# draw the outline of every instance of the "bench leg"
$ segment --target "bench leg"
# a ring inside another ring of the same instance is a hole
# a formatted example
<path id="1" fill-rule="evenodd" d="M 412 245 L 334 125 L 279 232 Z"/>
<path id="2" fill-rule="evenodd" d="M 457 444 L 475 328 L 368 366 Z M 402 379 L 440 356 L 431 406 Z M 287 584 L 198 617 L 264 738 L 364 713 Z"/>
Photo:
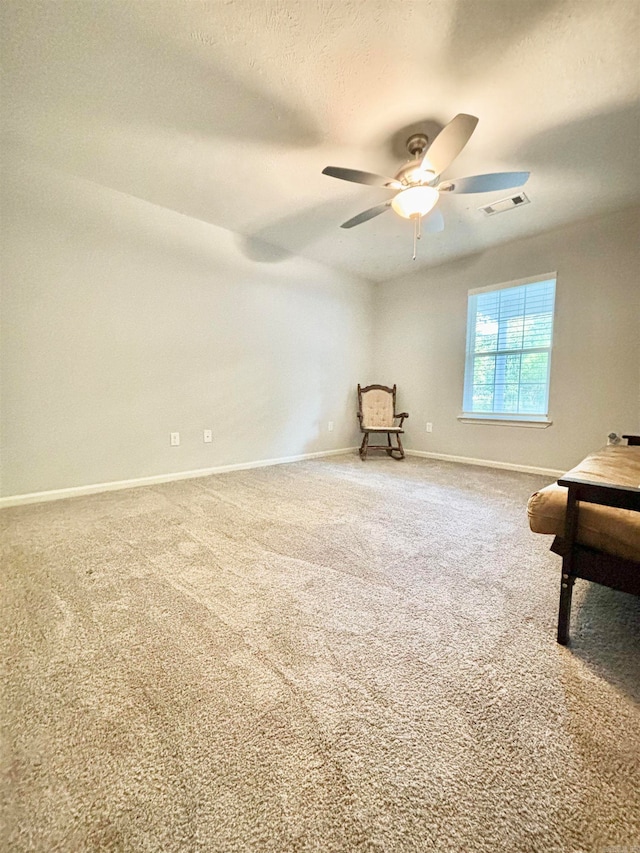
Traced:
<path id="1" fill-rule="evenodd" d="M 558 621 L 557 642 L 563 645 L 567 645 L 569 641 L 569 632 L 572 596 L 575 578 L 566 573 L 563 568 L 561 583 L 559 609 Z"/>

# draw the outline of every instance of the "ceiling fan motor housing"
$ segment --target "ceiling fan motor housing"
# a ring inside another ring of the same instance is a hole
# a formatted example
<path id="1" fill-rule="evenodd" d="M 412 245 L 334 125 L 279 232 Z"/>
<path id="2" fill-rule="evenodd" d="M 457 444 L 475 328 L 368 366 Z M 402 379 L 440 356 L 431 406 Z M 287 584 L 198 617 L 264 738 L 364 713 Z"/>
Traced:
<path id="1" fill-rule="evenodd" d="M 433 171 L 423 168 L 423 162 L 421 158 L 417 158 L 405 164 L 395 175 L 395 179 L 407 186 L 431 184 L 437 178 Z"/>
<path id="2" fill-rule="evenodd" d="M 394 177 L 406 186 L 428 185 L 434 182 L 437 177 L 433 171 L 425 167 L 424 158 L 424 154 L 429 144 L 428 137 L 423 133 L 416 133 L 409 137 L 406 144 L 407 151 L 413 159 L 402 167 Z"/>

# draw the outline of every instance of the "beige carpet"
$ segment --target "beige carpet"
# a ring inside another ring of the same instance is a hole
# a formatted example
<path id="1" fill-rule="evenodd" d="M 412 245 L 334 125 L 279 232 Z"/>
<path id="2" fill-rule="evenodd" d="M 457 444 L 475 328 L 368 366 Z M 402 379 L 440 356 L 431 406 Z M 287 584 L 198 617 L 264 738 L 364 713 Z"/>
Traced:
<path id="1" fill-rule="evenodd" d="M 3 511 L 3 761 L 4 851 L 274 851 L 539 853 L 636 852 L 640 843 L 640 599 L 581 582 L 576 583 L 571 649 L 554 642 L 560 560 L 548 553 L 549 539 L 528 533 L 525 500 L 543 478 L 429 461 L 344 456 Z"/>

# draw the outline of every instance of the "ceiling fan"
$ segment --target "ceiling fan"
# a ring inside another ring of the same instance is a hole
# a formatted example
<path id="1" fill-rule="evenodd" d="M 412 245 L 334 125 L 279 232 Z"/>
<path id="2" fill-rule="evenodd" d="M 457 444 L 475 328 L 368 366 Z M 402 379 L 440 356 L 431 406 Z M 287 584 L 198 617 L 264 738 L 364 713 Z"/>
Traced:
<path id="1" fill-rule="evenodd" d="M 423 216 L 425 232 L 434 233 L 444 230 L 444 221 L 439 210 L 434 210 L 441 193 L 481 193 L 520 187 L 527 181 L 530 172 L 505 172 L 470 176 L 438 183 L 439 178 L 467 144 L 478 122 L 478 118 L 467 114 L 458 114 L 443 128 L 430 145 L 427 136 L 419 133 L 411 136 L 407 141 L 407 149 L 412 159 L 401 167 L 393 178 L 357 170 L 330 166 L 323 169 L 323 174 L 340 179 L 387 189 L 394 192 L 393 198 L 360 213 L 342 224 L 341 228 L 352 228 L 384 212 L 390 207 L 401 216 L 414 221 L 414 260 L 416 256 L 416 241 L 420 238 Z"/>

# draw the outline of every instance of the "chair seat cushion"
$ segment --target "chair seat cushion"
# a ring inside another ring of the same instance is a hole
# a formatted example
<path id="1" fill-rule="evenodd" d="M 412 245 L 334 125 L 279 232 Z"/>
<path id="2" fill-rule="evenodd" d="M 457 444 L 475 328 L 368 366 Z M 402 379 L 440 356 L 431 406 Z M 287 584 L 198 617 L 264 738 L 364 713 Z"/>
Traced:
<path id="1" fill-rule="evenodd" d="M 364 432 L 387 433 L 404 433 L 404 430 L 402 428 L 394 426 L 371 426 L 364 425 L 360 428 Z"/>

